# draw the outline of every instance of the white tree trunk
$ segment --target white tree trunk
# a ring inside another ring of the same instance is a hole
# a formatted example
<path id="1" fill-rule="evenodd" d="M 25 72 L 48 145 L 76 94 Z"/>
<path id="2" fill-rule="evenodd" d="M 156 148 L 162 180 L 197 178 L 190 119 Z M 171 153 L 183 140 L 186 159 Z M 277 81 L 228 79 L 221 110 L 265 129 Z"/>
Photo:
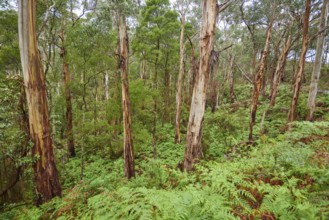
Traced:
<path id="1" fill-rule="evenodd" d="M 180 131 L 180 117 L 181 113 L 182 93 L 182 82 L 184 71 L 184 54 L 185 48 L 184 41 L 185 21 L 185 16 L 183 13 L 181 16 L 181 25 L 180 44 L 180 66 L 178 80 L 177 85 L 176 104 L 176 109 L 175 128 L 175 141 L 176 143 L 180 143 L 181 142 Z"/>
<path id="2" fill-rule="evenodd" d="M 329 0 L 324 0 L 323 3 L 320 20 L 319 30 L 317 31 L 321 32 L 322 31 L 323 32 L 319 34 L 317 41 L 316 52 L 315 60 L 313 68 L 311 83 L 310 88 L 308 99 L 308 103 L 309 111 L 308 120 L 313 121 L 314 119 L 314 113 L 316 105 L 315 104 L 317 93 L 318 87 L 318 83 L 320 76 L 321 65 L 323 54 L 324 47 L 325 31 L 323 31 L 326 27 L 327 23 Z"/>
<path id="3" fill-rule="evenodd" d="M 217 15 L 217 0 L 202 0 L 202 23 L 200 39 L 200 58 L 199 71 L 196 77 L 195 76 L 195 81 L 192 98 L 187 132 L 185 152 L 184 165 L 184 170 L 191 171 L 194 163 L 196 159 L 203 157 L 201 146 L 201 142 L 202 128 L 205 110 L 207 85 L 208 83 L 210 68 L 210 63 L 211 53 L 213 49 L 214 45 L 215 35 L 215 27 Z"/>

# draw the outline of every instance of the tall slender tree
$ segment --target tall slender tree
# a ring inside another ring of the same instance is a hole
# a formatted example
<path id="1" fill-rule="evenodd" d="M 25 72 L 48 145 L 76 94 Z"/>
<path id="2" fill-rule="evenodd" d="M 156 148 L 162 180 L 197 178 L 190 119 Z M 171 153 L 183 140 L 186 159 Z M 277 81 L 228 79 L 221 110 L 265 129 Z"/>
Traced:
<path id="1" fill-rule="evenodd" d="M 183 0 L 181 3 L 182 10 L 181 8 L 180 13 L 181 26 L 180 41 L 180 64 L 178 79 L 177 84 L 176 103 L 176 108 L 175 127 L 175 140 L 176 144 L 181 142 L 180 129 L 180 122 L 182 98 L 182 83 L 184 71 L 184 56 L 185 46 L 184 41 L 185 21 L 185 10 L 184 5 L 185 1 Z"/>
<path id="2" fill-rule="evenodd" d="M 63 78 L 65 95 L 66 105 L 66 130 L 67 142 L 68 152 L 70 157 L 75 157 L 76 153 L 75 152 L 74 140 L 73 129 L 73 122 L 72 103 L 72 99 L 70 85 L 70 80 L 71 82 L 70 75 L 69 64 L 67 60 L 67 53 L 65 45 L 65 33 L 64 26 L 63 24 L 60 35 L 61 41 L 62 44 L 60 48 L 60 56 L 62 60 L 63 66 Z"/>
<path id="3" fill-rule="evenodd" d="M 129 42 L 128 38 L 127 29 L 126 18 L 124 14 L 119 9 L 118 16 L 118 22 L 119 52 L 119 69 L 121 73 L 122 89 L 122 99 L 123 117 L 124 139 L 124 166 L 125 176 L 129 179 L 135 176 L 134 157 L 134 152 L 132 136 L 131 112 L 130 105 L 129 89 L 128 72 Z"/>
<path id="4" fill-rule="evenodd" d="M 292 99 L 288 116 L 288 122 L 291 122 L 295 120 L 296 116 L 295 114 L 298 101 L 301 84 L 303 75 L 304 74 L 305 62 L 306 53 L 308 48 L 309 42 L 308 30 L 309 28 L 309 20 L 311 9 L 311 0 L 306 0 L 305 5 L 305 10 L 303 22 L 302 46 L 301 54 L 299 60 L 298 67 L 295 74 L 295 81 L 293 95 Z"/>
<path id="5" fill-rule="evenodd" d="M 30 137 L 33 143 L 32 154 L 33 156 L 38 158 L 36 162 L 33 164 L 34 172 L 34 177 L 37 195 L 37 204 L 41 204 L 51 199 L 56 196 L 61 196 L 61 190 L 56 167 L 52 144 L 50 120 L 48 110 L 48 106 L 46 92 L 45 76 L 37 47 L 36 32 L 36 0 L 20 0 L 18 10 L 19 20 L 18 24 L 19 36 L 20 52 L 25 89 L 27 100 L 29 123 Z"/>
<path id="6" fill-rule="evenodd" d="M 317 94 L 318 86 L 318 82 L 320 77 L 320 73 L 323 54 L 324 47 L 325 31 L 325 30 L 327 23 L 328 14 L 329 0 L 324 0 L 323 3 L 321 13 L 319 28 L 318 33 L 319 31 L 319 35 L 317 41 L 316 51 L 316 55 L 314 64 L 313 69 L 311 82 L 309 94 L 308 99 L 308 105 L 309 109 L 308 120 L 313 121 L 314 119 L 315 106 L 315 102 Z"/>
<path id="7" fill-rule="evenodd" d="M 249 141 L 253 141 L 253 126 L 255 125 L 257 109 L 259 96 L 260 91 L 264 77 L 264 75 L 266 64 L 267 57 L 269 52 L 271 35 L 272 32 L 273 20 L 271 20 L 266 32 L 266 37 L 264 49 L 262 53 L 260 61 L 255 77 L 254 82 L 254 86 L 252 100 L 252 104 L 250 120 L 250 124 L 249 126 L 250 130 L 249 137 Z"/>
<path id="8" fill-rule="evenodd" d="M 290 34 L 285 40 L 285 42 L 279 57 L 271 84 L 270 95 L 270 106 L 274 106 L 275 104 L 276 97 L 278 92 L 278 88 L 281 81 L 281 79 L 283 75 L 286 63 L 288 53 L 292 43 Z"/>
<path id="9" fill-rule="evenodd" d="M 216 0 L 202 0 L 202 25 L 200 37 L 200 58 L 199 71 L 196 77 L 195 76 L 195 81 L 192 98 L 188 124 L 186 142 L 184 161 L 184 169 L 187 171 L 191 171 L 195 161 L 203 156 L 201 145 L 202 129 L 204 117 L 205 110 L 207 85 L 208 83 L 210 68 L 210 60 L 212 51 L 214 46 L 215 34 L 216 19 L 218 14 L 218 6 Z"/>

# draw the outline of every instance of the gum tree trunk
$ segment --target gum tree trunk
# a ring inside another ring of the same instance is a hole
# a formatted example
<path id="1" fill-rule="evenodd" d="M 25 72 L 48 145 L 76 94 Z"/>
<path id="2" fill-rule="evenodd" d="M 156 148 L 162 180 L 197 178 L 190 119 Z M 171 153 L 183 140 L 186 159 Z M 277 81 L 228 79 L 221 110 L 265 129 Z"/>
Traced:
<path id="1" fill-rule="evenodd" d="M 190 110 L 189 120 L 187 130 L 186 145 L 185 149 L 184 164 L 184 169 L 187 171 L 191 171 L 195 161 L 203 156 L 201 146 L 201 142 L 202 128 L 205 110 L 206 98 L 206 94 L 209 75 L 210 69 L 210 63 L 211 53 L 213 49 L 214 45 L 215 33 L 215 28 L 217 13 L 217 0 L 202 0 L 202 24 L 200 40 L 200 57 L 199 72 L 195 78 L 195 82 L 193 92 Z"/>
<path id="2" fill-rule="evenodd" d="M 107 71 L 104 77 L 105 81 L 105 98 L 108 103 L 109 99 L 109 74 Z"/>
<path id="3" fill-rule="evenodd" d="M 64 37 L 65 39 L 64 32 L 64 28 L 62 28 L 61 33 L 61 37 L 62 43 L 60 55 L 63 63 L 63 78 L 65 94 L 66 106 L 66 120 L 67 124 L 66 127 L 67 143 L 68 151 L 70 157 L 74 157 L 76 156 L 75 149 L 73 131 L 73 124 L 72 103 L 72 99 L 70 87 L 70 78 L 69 65 L 67 61 L 66 55 L 65 42 Z"/>
<path id="4" fill-rule="evenodd" d="M 175 128 L 175 143 L 181 143 L 180 130 L 180 123 L 182 95 L 182 82 L 184 71 L 184 54 L 185 48 L 184 41 L 185 21 L 185 16 L 183 13 L 181 16 L 181 24 L 180 43 L 180 66 L 178 80 L 177 85 L 176 104 L 176 109 Z"/>
<path id="5" fill-rule="evenodd" d="M 286 63 L 287 57 L 291 43 L 291 36 L 288 36 L 285 42 L 284 48 L 282 50 L 278 61 L 274 75 L 272 82 L 270 93 L 270 106 L 274 106 L 278 90 L 284 71 Z"/>
<path id="6" fill-rule="evenodd" d="M 318 31 L 321 32 L 317 39 L 316 54 L 315 61 L 312 74 L 312 78 L 310 88 L 308 99 L 308 105 L 309 109 L 308 120 L 313 121 L 314 119 L 314 113 L 316 105 L 315 104 L 317 93 L 318 87 L 318 83 L 320 76 L 321 65 L 324 47 L 325 31 L 323 31 L 325 28 L 327 24 L 328 10 L 329 4 L 329 0 L 324 0 L 323 3 L 321 14 L 319 29 Z"/>
<path id="7" fill-rule="evenodd" d="M 230 70 L 229 80 L 230 96 L 230 102 L 233 103 L 234 103 L 235 99 L 234 96 L 235 98 L 234 87 L 234 71 L 233 67 L 235 58 L 234 54 L 233 56 L 231 56 L 230 68 L 229 72 Z"/>
<path id="8" fill-rule="evenodd" d="M 295 82 L 293 95 L 288 116 L 288 122 L 291 122 L 295 120 L 296 116 L 295 114 L 298 101 L 301 84 L 304 72 L 305 65 L 305 61 L 306 53 L 308 48 L 309 40 L 308 32 L 309 26 L 309 20 L 311 8 L 311 0 L 306 0 L 305 7 L 305 11 L 303 25 L 303 26 L 302 49 L 298 65 L 297 71 L 295 75 Z"/>
<path id="9" fill-rule="evenodd" d="M 128 72 L 129 42 L 127 32 L 126 20 L 125 15 L 119 14 L 118 18 L 119 38 L 119 69 L 121 73 L 122 87 L 122 100 L 123 116 L 124 138 L 124 168 L 125 176 L 129 179 L 135 176 L 134 153 L 132 135 L 131 112 L 130 106 L 129 89 Z"/>
<path id="10" fill-rule="evenodd" d="M 189 40 L 191 47 L 191 55 L 190 60 L 191 66 L 190 68 L 189 91 L 188 105 L 190 108 L 191 104 L 191 98 L 193 95 L 193 91 L 195 82 L 196 74 L 197 76 L 198 66 L 198 62 L 196 57 L 195 56 L 195 49 L 192 40 L 187 36 Z"/>
<path id="11" fill-rule="evenodd" d="M 51 130 L 46 91 L 45 76 L 42 67 L 42 65 L 37 47 L 36 34 L 35 30 L 36 22 L 36 0 L 20 0 L 18 10 L 19 19 L 18 23 L 19 35 L 20 52 L 27 102 L 29 121 L 29 125 L 30 137 L 33 143 L 32 155 L 39 158 L 33 165 L 35 186 L 36 186 L 37 199 L 36 203 L 39 205 L 57 196 L 61 196 L 61 189 L 58 177 L 52 145 Z"/>
<path id="12" fill-rule="evenodd" d="M 267 30 L 266 36 L 266 40 L 263 52 L 261 57 L 259 66 L 256 73 L 254 81 L 254 85 L 252 101 L 252 103 L 250 124 L 249 142 L 253 140 L 253 126 L 255 125 L 257 109 L 259 96 L 260 91 L 262 84 L 263 81 L 267 58 L 269 50 L 270 44 L 271 35 L 273 22 L 271 22 Z"/>

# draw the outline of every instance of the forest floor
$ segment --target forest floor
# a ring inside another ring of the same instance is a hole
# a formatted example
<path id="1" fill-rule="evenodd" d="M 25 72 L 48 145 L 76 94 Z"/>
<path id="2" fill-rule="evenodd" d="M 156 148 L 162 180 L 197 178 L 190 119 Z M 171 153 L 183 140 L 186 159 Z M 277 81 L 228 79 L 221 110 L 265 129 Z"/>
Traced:
<path id="1" fill-rule="evenodd" d="M 181 172 L 179 163 L 183 160 L 184 144 L 174 144 L 174 128 L 167 123 L 158 130 L 157 159 L 153 160 L 151 145 L 136 152 L 136 177 L 129 181 L 123 177 L 123 159 L 114 160 L 97 153 L 85 159 L 83 181 L 80 177 L 81 169 L 81 158 L 70 159 L 60 170 L 64 192 L 63 198 L 57 198 L 39 207 L 27 204 L 9 204 L 0 215 L 0 219 L 286 219 L 329 219 L 329 95 L 319 94 L 316 123 L 301 121 L 307 115 L 307 92 L 301 94 L 298 109 L 298 121 L 291 124 L 288 129 L 286 125 L 290 94 L 283 89 L 275 107 L 268 109 L 268 100 L 262 100 L 257 115 L 257 122 L 255 128 L 255 143 L 247 143 L 250 102 L 238 100 L 235 104 L 224 104 L 214 113 L 207 111 L 205 119 L 202 145 L 205 151 L 205 159 L 199 162 L 192 173 Z M 266 112 L 264 123 L 260 129 L 261 119 L 265 110 Z"/>

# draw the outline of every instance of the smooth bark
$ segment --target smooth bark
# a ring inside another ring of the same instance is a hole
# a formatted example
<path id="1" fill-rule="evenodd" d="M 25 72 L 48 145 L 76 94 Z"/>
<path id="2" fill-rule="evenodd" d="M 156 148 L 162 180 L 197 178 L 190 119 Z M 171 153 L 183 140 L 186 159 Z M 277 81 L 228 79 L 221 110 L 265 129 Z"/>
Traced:
<path id="1" fill-rule="evenodd" d="M 196 77 L 195 76 L 195 81 L 192 98 L 187 132 L 185 152 L 184 161 L 184 169 L 187 171 L 191 171 L 195 162 L 203 156 L 201 145 L 202 128 L 205 110 L 206 98 L 206 94 L 209 75 L 210 69 L 210 63 L 211 53 L 213 49 L 214 45 L 215 35 L 215 27 L 217 15 L 217 0 L 202 0 L 202 25 L 200 39 L 200 58 L 199 71 Z"/>
<path id="2" fill-rule="evenodd" d="M 177 84 L 176 103 L 176 108 L 175 127 L 175 143 L 181 143 L 180 128 L 181 109 L 182 97 L 182 83 L 184 71 L 184 56 L 185 46 L 184 41 L 185 21 L 185 16 L 183 13 L 181 16 L 181 24 L 180 43 L 180 65 L 178 79 Z"/>
<path id="3" fill-rule="evenodd" d="M 36 187 L 37 199 L 36 203 L 39 205 L 57 196 L 61 196 L 61 190 L 56 167 L 52 144 L 50 120 L 48 109 L 48 105 L 46 91 L 45 75 L 43 69 L 39 53 L 37 48 L 36 33 L 36 0 L 20 0 L 18 10 L 19 20 L 18 24 L 19 34 L 20 53 L 21 59 L 28 110 L 29 120 L 29 125 L 30 137 L 33 143 L 32 154 L 33 156 L 38 158 L 36 162 L 33 164 L 35 185 Z"/>
<path id="4" fill-rule="evenodd" d="M 109 101 L 109 74 L 110 73 L 106 72 L 104 77 L 105 81 L 105 97 L 106 101 Z"/>
<path id="5" fill-rule="evenodd" d="M 316 104 L 315 104 L 318 88 L 318 82 L 320 77 L 320 73 L 323 54 L 324 46 L 325 32 L 323 31 L 325 28 L 327 24 L 328 10 L 329 4 L 329 0 L 324 0 L 323 3 L 320 20 L 319 29 L 318 31 L 321 32 L 318 37 L 317 42 L 316 51 L 316 55 L 312 73 L 312 76 L 310 88 L 308 99 L 308 105 L 309 109 L 308 120 L 313 121 L 314 119 L 314 115 Z"/>

